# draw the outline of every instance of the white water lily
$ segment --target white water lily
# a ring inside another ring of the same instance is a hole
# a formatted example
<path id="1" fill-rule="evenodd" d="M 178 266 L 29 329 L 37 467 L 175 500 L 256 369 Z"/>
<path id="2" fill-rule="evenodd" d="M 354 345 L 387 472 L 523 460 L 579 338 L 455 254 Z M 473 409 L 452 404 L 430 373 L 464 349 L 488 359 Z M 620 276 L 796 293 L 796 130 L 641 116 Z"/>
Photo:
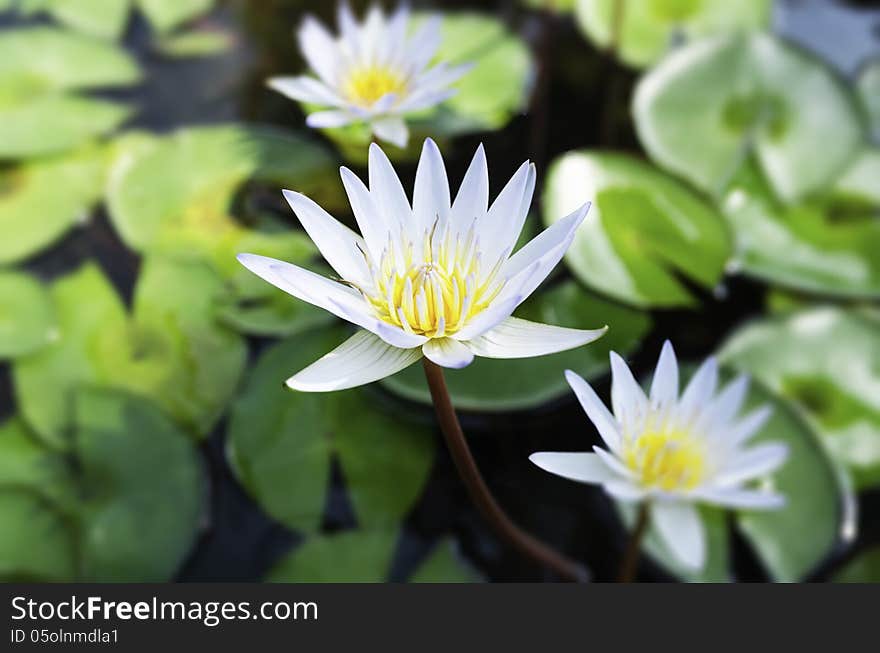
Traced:
<path id="1" fill-rule="evenodd" d="M 239 261 L 257 275 L 295 297 L 325 309 L 362 328 L 346 342 L 287 381 L 291 388 L 303 391 L 332 391 L 366 384 L 397 372 L 425 356 L 442 367 L 461 368 L 471 363 L 475 355 L 493 358 L 520 358 L 544 355 L 583 345 L 600 337 L 607 328 L 584 330 L 557 327 L 510 317 L 515 308 L 536 289 L 562 257 L 589 208 L 587 204 L 560 220 L 511 255 L 528 212 L 536 180 L 535 166 L 524 162 L 489 207 L 488 171 L 483 147 L 479 146 L 453 202 L 443 160 L 435 143 L 429 139 L 424 143 L 416 174 L 412 205 L 386 155 L 374 143 L 369 150 L 369 189 L 346 167 L 341 168 L 342 180 L 362 235 L 354 233 L 302 194 L 284 190 L 285 197 L 313 241 L 341 280 L 332 280 L 291 264 L 254 254 L 239 254 Z"/>
<path id="2" fill-rule="evenodd" d="M 437 17 L 427 18 L 412 35 L 407 36 L 410 20 L 408 7 L 404 4 L 387 18 L 376 4 L 370 9 L 362 23 L 358 23 L 346 2 L 341 2 L 338 12 L 339 37 L 335 37 L 312 16 L 306 16 L 298 32 L 300 48 L 311 69 L 318 76 L 276 77 L 268 81 L 270 87 L 295 100 L 330 108 L 311 113 L 306 123 L 313 128 L 336 127 L 363 121 L 368 122 L 375 137 L 404 148 L 408 141 L 408 129 L 403 118 L 405 114 L 429 108 L 452 96 L 456 91 L 449 86 L 469 70 L 470 64 L 451 66 L 443 61 L 429 67 L 441 42 L 440 21 Z"/>
<path id="3" fill-rule="evenodd" d="M 748 377 L 740 376 L 716 394 L 718 370 L 715 358 L 706 359 L 679 398 L 679 371 L 673 348 L 667 340 L 662 350 L 647 397 L 620 356 L 611 352 L 613 415 L 585 380 L 568 370 L 566 378 L 608 448 L 593 447 L 595 453 L 541 452 L 532 454 L 529 459 L 541 468 L 570 480 L 601 485 L 611 495 L 626 502 L 649 502 L 654 527 L 674 555 L 687 567 L 701 569 L 705 560 L 705 533 L 695 504 L 699 502 L 743 509 L 772 509 L 784 506 L 784 497 L 771 491 L 743 486 L 776 470 L 786 459 L 789 451 L 784 443 L 771 442 L 745 447 L 750 438 L 758 433 L 772 413 L 766 405 L 738 418 L 747 393 Z"/>

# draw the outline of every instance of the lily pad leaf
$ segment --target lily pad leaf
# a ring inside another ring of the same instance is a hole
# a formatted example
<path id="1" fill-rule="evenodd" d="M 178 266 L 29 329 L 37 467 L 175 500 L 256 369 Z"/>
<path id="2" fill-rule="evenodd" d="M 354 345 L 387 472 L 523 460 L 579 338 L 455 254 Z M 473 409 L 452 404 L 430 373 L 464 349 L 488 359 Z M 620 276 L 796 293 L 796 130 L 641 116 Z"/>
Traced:
<path id="1" fill-rule="evenodd" d="M 0 270 L 0 359 L 17 357 L 34 352 L 50 342 L 57 333 L 53 304 L 48 292 L 39 281 L 24 273 Z"/>
<path id="2" fill-rule="evenodd" d="M 601 152 L 578 151 L 565 154 L 552 164 L 542 200 L 544 222 L 549 225 L 567 215 L 585 202 L 592 201 L 592 206 L 565 257 L 565 261 L 577 277 L 588 286 L 613 298 L 642 307 L 690 306 L 696 301 L 679 279 L 681 275 L 706 288 L 713 288 L 721 278 L 731 245 L 724 219 L 713 207 L 673 178 L 643 162 L 625 155 Z"/>
<path id="3" fill-rule="evenodd" d="M 198 29 L 176 34 L 172 34 L 160 40 L 157 45 L 159 52 L 166 57 L 181 58 L 202 57 L 218 55 L 229 50 L 234 44 L 233 36 L 229 33 L 214 29 Z"/>
<path id="4" fill-rule="evenodd" d="M 802 311 L 753 322 L 740 329 L 724 344 L 719 354 L 724 361 L 753 375 L 775 392 L 791 401 L 819 434 L 836 459 L 851 471 L 859 488 L 875 486 L 880 480 L 880 336 L 877 320 L 856 312 L 832 307 L 814 307 Z"/>
<path id="5" fill-rule="evenodd" d="M 640 69 L 657 61 L 668 51 L 677 39 L 741 30 L 763 28 L 770 23 L 771 4 L 770 0 L 750 0 L 746 2 L 729 2 L 725 0 L 643 0 L 636 2 L 621 0 L 576 0 L 575 7 L 577 22 L 586 35 L 599 49 L 611 48 L 615 29 L 619 29 L 615 45 L 616 56 L 629 65 Z"/>
<path id="6" fill-rule="evenodd" d="M 267 350 L 261 357 L 233 409 L 229 426 L 229 458 L 239 480 L 270 516 L 294 530 L 315 531 L 321 525 L 330 478 L 331 460 L 335 457 L 339 464 L 358 523 L 370 527 L 385 527 L 399 522 L 420 495 L 433 461 L 434 441 L 430 430 L 385 412 L 364 389 L 323 394 L 295 393 L 283 387 L 284 380 L 337 346 L 347 335 L 341 327 L 312 330 L 295 335 Z"/>
<path id="7" fill-rule="evenodd" d="M 351 582 L 378 583 L 387 581 L 399 534 L 393 530 L 356 530 L 325 536 L 312 536 L 280 560 L 269 573 L 266 579 L 271 582 L 287 582 L 300 583 Z M 460 582 L 476 582 L 477 576 L 454 555 L 451 540 L 440 540 L 430 555 L 411 573 L 409 582 L 451 583 Z"/>
<path id="8" fill-rule="evenodd" d="M 782 509 L 770 511 L 736 511 L 736 524 L 755 551 L 773 580 L 780 582 L 801 582 L 830 555 L 840 543 L 853 537 L 855 529 L 855 499 L 841 468 L 832 460 L 817 433 L 785 402 L 780 400 L 754 380 L 744 411 L 770 403 L 773 407 L 773 415 L 754 440 L 755 444 L 772 441 L 785 443 L 789 451 L 788 459 L 772 476 L 761 481 L 785 497 L 786 503 Z"/>
<path id="9" fill-rule="evenodd" d="M 59 506 L 69 506 L 76 498 L 76 493 L 72 488 L 72 478 L 63 459 L 37 439 L 27 428 L 20 419 L 13 417 L 0 425 L 0 490 L 16 489 L 27 490 Z"/>
<path id="10" fill-rule="evenodd" d="M 30 14 L 40 11 L 46 12 L 56 20 L 72 29 L 94 37 L 115 40 L 121 36 L 125 28 L 130 8 L 130 0 L 115 0 L 111 2 L 104 0 L 38 0 L 21 3 L 20 9 L 23 13 Z"/>
<path id="11" fill-rule="evenodd" d="M 0 489 L 0 517 L 3 527 L 0 537 L 0 578 L 7 582 L 12 581 L 40 582 L 73 580 L 76 568 L 73 527 L 47 500 L 32 492 L 16 489 Z"/>
<path id="12" fill-rule="evenodd" d="M 834 577 L 834 582 L 843 583 L 880 583 L 880 547 L 875 547 L 860 554 L 844 566 Z"/>
<path id="13" fill-rule="evenodd" d="M 88 147 L 71 154 L 34 160 L 0 170 L 0 231 L 4 235 L 0 242 L 0 264 L 14 263 L 26 259 L 56 242 L 72 228 L 86 220 L 92 207 L 100 197 L 104 184 L 105 161 L 103 153 L 96 148 Z"/>
<path id="14" fill-rule="evenodd" d="M 80 513 L 81 579 L 91 581 L 159 582 L 170 579 L 193 546 L 199 527 L 205 492 L 205 481 L 200 461 L 191 440 L 163 414 L 147 402 L 118 392 L 90 390 L 78 393 L 76 400 L 76 454 L 80 469 L 84 500 Z"/>
<path id="15" fill-rule="evenodd" d="M 110 44 L 72 33 L 46 27 L 29 27 L 4 32 L 0 37 L 0 158 L 17 158 L 52 153 L 70 149 L 116 129 L 129 115 L 129 110 L 118 103 L 81 96 L 77 93 L 86 89 L 130 85 L 140 80 L 140 71 L 133 59 L 122 50 Z"/>
<path id="16" fill-rule="evenodd" d="M 152 399 L 181 424 L 198 436 L 208 432 L 220 415 L 234 391 L 246 358 L 246 346 L 241 338 L 214 320 L 214 304 L 225 288 L 213 271 L 202 263 L 148 258 L 135 290 L 134 314 L 130 317 L 112 287 L 97 267 L 90 264 L 54 283 L 51 292 L 57 309 L 59 337 L 34 355 L 16 361 L 12 372 L 21 411 L 27 422 L 49 445 L 68 448 L 75 389 L 84 386 L 121 388 Z"/>
<path id="17" fill-rule="evenodd" d="M 880 177 L 880 147 L 865 147 L 852 163 L 836 181 L 831 193 L 833 202 L 840 205 L 844 209 L 856 210 L 861 209 L 876 216 L 880 210 L 880 185 L 877 181 Z"/>
<path id="18" fill-rule="evenodd" d="M 870 119 L 872 133 L 876 143 L 880 138 L 880 59 L 875 59 L 862 67 L 858 77 L 857 84 L 859 94 L 866 111 Z"/>
<path id="19" fill-rule="evenodd" d="M 796 290 L 833 296 L 875 298 L 880 296 L 880 261 L 876 254 L 880 245 L 880 223 L 864 204 L 865 196 L 857 179 L 853 179 L 846 192 L 840 186 L 837 203 L 817 200 L 786 206 L 776 200 L 754 167 L 746 166 L 737 175 L 723 201 L 723 210 L 735 235 L 736 252 L 731 262 L 731 269 Z M 850 205 L 838 205 L 841 200 Z"/>
<path id="20" fill-rule="evenodd" d="M 659 164 L 714 195 L 721 193 L 748 153 L 753 154 L 777 196 L 788 203 L 820 190 L 842 172 L 859 150 L 865 138 L 862 114 L 851 91 L 815 58 L 766 34 L 738 34 L 700 40 L 675 51 L 641 79 L 635 91 L 633 110 L 638 136 L 650 156 Z"/>
<path id="21" fill-rule="evenodd" d="M 155 30 L 161 33 L 169 32 L 180 25 L 208 12 L 213 4 L 213 0 L 136 0 L 139 7 Z"/>
<path id="22" fill-rule="evenodd" d="M 517 316 L 525 319 L 574 328 L 598 328 L 607 324 L 610 328 L 603 337 L 588 346 L 548 356 L 526 359 L 503 360 L 478 358 L 466 368 L 449 372 L 445 377 L 456 408 L 461 410 L 486 411 L 528 410 L 571 394 L 563 374 L 566 369 L 572 369 L 587 378 L 596 378 L 608 370 L 608 354 L 611 349 L 624 355 L 635 348 L 650 327 L 651 321 L 647 314 L 604 300 L 585 290 L 573 281 L 567 281 L 532 297 L 518 309 Z M 431 400 L 421 365 L 414 365 L 381 382 L 390 391 L 407 399 L 430 405 Z"/>

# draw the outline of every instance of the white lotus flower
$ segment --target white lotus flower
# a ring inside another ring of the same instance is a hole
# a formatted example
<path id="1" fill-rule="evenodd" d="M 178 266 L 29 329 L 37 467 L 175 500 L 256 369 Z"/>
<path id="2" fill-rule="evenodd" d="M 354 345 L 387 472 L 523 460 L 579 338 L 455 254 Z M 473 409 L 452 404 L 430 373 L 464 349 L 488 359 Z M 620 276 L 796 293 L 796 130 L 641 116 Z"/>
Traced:
<path id="1" fill-rule="evenodd" d="M 313 128 L 336 127 L 363 121 L 368 122 L 377 138 L 405 147 L 408 140 L 408 130 L 402 115 L 434 106 L 456 93 L 448 87 L 469 70 L 470 64 L 451 66 L 443 62 L 428 68 L 440 44 L 440 20 L 436 17 L 428 19 L 408 38 L 409 10 L 405 3 L 387 18 L 376 4 L 369 10 L 363 23 L 358 23 L 346 2 L 341 2 L 338 13 L 339 38 L 335 38 L 313 16 L 306 16 L 298 33 L 301 51 L 316 76 L 278 77 L 269 80 L 270 87 L 295 100 L 331 108 L 312 113 L 307 118 L 307 124 Z"/>
<path id="2" fill-rule="evenodd" d="M 622 359 L 611 352 L 613 416 L 584 379 L 568 370 L 566 378 L 609 450 L 594 446 L 595 453 L 539 452 L 529 457 L 536 465 L 555 474 L 584 483 L 601 484 L 608 493 L 627 502 L 649 501 L 654 526 L 673 554 L 688 567 L 702 569 L 705 557 L 705 535 L 695 502 L 747 509 L 770 509 L 782 507 L 785 498 L 777 493 L 742 486 L 777 469 L 789 455 L 785 443 L 769 442 L 746 448 L 746 442 L 762 428 L 772 411 L 765 405 L 738 419 L 748 388 L 748 377 L 738 377 L 716 395 L 718 372 L 716 360 L 709 357 L 694 375 L 679 398 L 679 372 L 673 348 L 668 341 L 664 344 L 647 397 Z"/>
<path id="3" fill-rule="evenodd" d="M 535 166 L 525 161 L 489 207 L 488 171 L 483 147 L 478 148 L 452 203 L 444 163 L 436 144 L 428 138 L 424 144 L 416 175 L 412 206 L 387 157 L 375 143 L 369 149 L 369 189 L 346 167 L 341 168 L 342 180 L 362 236 L 345 227 L 302 194 L 284 190 L 284 194 L 303 226 L 341 280 L 337 282 L 284 262 L 252 254 L 239 254 L 239 261 L 258 276 L 296 297 L 325 309 L 363 329 L 340 346 L 287 381 L 291 388 L 304 391 L 331 391 L 369 383 L 399 371 L 425 356 L 442 367 L 462 368 L 477 355 L 491 358 L 518 358 L 544 355 L 583 345 L 601 336 L 607 329 L 581 330 L 545 325 L 511 317 L 513 310 L 536 289 L 560 260 L 589 209 L 587 204 L 551 226 L 511 256 L 530 206 L 536 178 Z"/>

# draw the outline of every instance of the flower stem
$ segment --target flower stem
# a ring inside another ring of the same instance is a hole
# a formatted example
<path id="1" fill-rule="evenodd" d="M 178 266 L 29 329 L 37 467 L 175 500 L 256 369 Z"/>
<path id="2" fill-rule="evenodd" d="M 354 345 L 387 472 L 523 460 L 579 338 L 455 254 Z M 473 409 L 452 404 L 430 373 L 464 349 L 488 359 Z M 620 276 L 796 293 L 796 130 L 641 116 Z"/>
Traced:
<path id="1" fill-rule="evenodd" d="M 642 542 L 646 533 L 649 520 L 650 506 L 648 502 L 642 502 L 640 505 L 636 522 L 630 537 L 624 557 L 622 561 L 618 578 L 618 582 L 623 583 L 630 583 L 634 581 L 636 575 Z"/>
<path id="2" fill-rule="evenodd" d="M 552 570 L 561 577 L 571 582 L 582 582 L 587 580 L 588 574 L 582 566 L 556 551 L 516 526 L 497 503 L 482 477 L 470 450 L 451 402 L 442 368 L 424 357 L 424 369 L 438 420 L 452 458 L 474 504 L 499 537 L 524 554 Z"/>

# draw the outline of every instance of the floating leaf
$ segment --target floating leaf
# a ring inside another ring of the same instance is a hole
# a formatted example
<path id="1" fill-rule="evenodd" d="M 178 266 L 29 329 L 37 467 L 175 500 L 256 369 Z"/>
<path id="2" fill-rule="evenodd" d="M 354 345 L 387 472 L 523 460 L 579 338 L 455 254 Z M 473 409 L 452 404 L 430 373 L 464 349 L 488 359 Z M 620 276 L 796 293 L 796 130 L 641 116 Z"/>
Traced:
<path id="1" fill-rule="evenodd" d="M 836 181 L 832 191 L 833 198 L 836 203 L 842 204 L 844 208 L 864 209 L 871 212 L 876 216 L 880 206 L 880 185 L 877 181 L 880 177 L 880 147 L 865 147 L 852 163 Z"/>
<path id="2" fill-rule="evenodd" d="M 862 102 L 871 122 L 871 128 L 876 140 L 880 138 L 880 59 L 875 59 L 864 66 L 860 71 L 857 82 L 858 91 Z"/>
<path id="3" fill-rule="evenodd" d="M 615 22 L 619 20 L 619 33 L 615 48 L 618 57 L 630 66 L 641 68 L 656 62 L 669 50 L 677 38 L 690 37 L 748 29 L 761 29 L 770 23 L 770 0 L 750 0 L 746 2 L 730 2 L 726 0 L 644 0 L 633 2 L 622 0 L 575 0 L 575 10 L 578 24 L 591 41 L 601 49 L 610 48 L 614 38 Z"/>
<path id="4" fill-rule="evenodd" d="M 773 405 L 773 415 L 754 440 L 754 444 L 772 441 L 785 443 L 790 451 L 787 461 L 764 482 L 785 496 L 786 504 L 782 509 L 770 511 L 738 511 L 736 515 L 738 527 L 752 546 L 773 580 L 781 582 L 801 581 L 829 556 L 841 541 L 851 537 L 855 528 L 854 498 L 837 465 L 832 462 L 818 435 L 788 406 L 754 382 L 744 411 L 769 403 Z"/>
<path id="5" fill-rule="evenodd" d="M 593 204 L 564 259 L 578 278 L 590 287 L 617 299 L 643 307 L 691 306 L 695 300 L 677 277 L 683 275 L 702 286 L 712 288 L 720 279 L 730 251 L 729 239 L 723 218 L 708 204 L 673 178 L 638 160 L 625 155 L 599 152 L 570 152 L 552 163 L 542 201 L 544 221 L 549 225 L 565 216 L 588 200 Z"/>
<path id="6" fill-rule="evenodd" d="M 833 580 L 838 583 L 880 583 L 880 547 L 875 547 L 862 553 L 852 560 L 842 569 L 836 574 Z"/>
<path id="7" fill-rule="evenodd" d="M 69 149 L 115 129 L 129 116 L 129 110 L 118 103 L 76 95 L 77 91 L 92 88 L 128 85 L 139 81 L 140 72 L 134 60 L 123 51 L 109 44 L 71 33 L 46 27 L 29 27 L 4 32 L 0 37 L 0 158 L 15 158 L 57 152 Z"/>
<path id="8" fill-rule="evenodd" d="M 867 209 L 839 210 L 825 202 L 814 201 L 787 207 L 775 200 L 758 173 L 747 165 L 737 175 L 723 201 L 723 209 L 734 233 L 737 244 L 732 269 L 781 285 L 803 291 L 847 297 L 880 297 L 880 261 L 876 254 L 880 245 L 880 222 Z M 853 201 L 863 197 L 851 188 L 845 195 Z"/>
<path id="9" fill-rule="evenodd" d="M 532 296 L 517 312 L 517 316 L 535 321 L 576 328 L 590 329 L 608 325 L 610 329 L 601 339 L 587 346 L 548 356 L 525 359 L 503 360 L 478 358 L 463 370 L 451 370 L 446 374 L 447 384 L 457 409 L 481 411 L 525 410 L 539 406 L 571 393 L 563 375 L 566 369 L 572 369 L 588 378 L 594 378 L 608 371 L 608 351 L 615 350 L 623 355 L 633 350 L 650 326 L 650 319 L 646 314 L 606 301 L 582 289 L 574 282 L 565 282 L 545 292 Z M 414 365 L 381 382 L 391 391 L 408 399 L 430 404 L 431 400 L 421 365 Z"/>
<path id="10" fill-rule="evenodd" d="M 205 486 L 200 460 L 189 438 L 148 402 L 116 392 L 91 390 L 79 393 L 76 399 L 76 452 L 85 500 L 80 515 L 82 580 L 94 581 L 158 582 L 170 579 L 191 549 L 198 531 Z"/>
<path id="11" fill-rule="evenodd" d="M 104 155 L 95 148 L 87 148 L 73 154 L 30 161 L 15 167 L 0 169 L 0 231 L 4 235 L 0 242 L 0 264 L 14 263 L 26 259 L 57 241 L 74 226 L 86 220 L 92 207 L 100 197 L 104 181 Z"/>
<path id="12" fill-rule="evenodd" d="M 349 531 L 327 536 L 312 536 L 279 561 L 269 573 L 266 580 L 273 582 L 316 583 L 337 582 L 348 583 L 355 582 L 378 583 L 387 581 L 399 533 L 389 530 L 374 531 Z M 450 583 L 475 582 L 476 575 L 454 555 L 451 540 L 440 540 L 429 557 L 425 559 L 411 575 L 409 582 L 428 583 Z"/>
<path id="13" fill-rule="evenodd" d="M 208 12 L 213 4 L 213 0 L 136 0 L 141 10 L 145 15 L 155 30 L 164 33 L 172 30 L 180 25 Z"/>
<path id="14" fill-rule="evenodd" d="M 62 515 L 45 500 L 34 493 L 23 490 L 0 489 L 0 522 L 3 526 L 0 536 L 0 577 L 5 581 L 71 581 L 75 574 L 75 567 L 73 531 Z"/>
<path id="15" fill-rule="evenodd" d="M 233 39 L 231 34 L 217 30 L 192 30 L 184 33 L 170 35 L 160 40 L 157 46 L 160 53 L 166 57 L 183 58 L 213 56 L 228 51 L 233 45 Z"/>
<path id="16" fill-rule="evenodd" d="M 53 284 L 52 293 L 58 316 L 59 338 L 32 356 L 16 361 L 12 371 L 20 407 L 26 420 L 44 440 L 56 447 L 70 446 L 64 435 L 71 427 L 74 390 L 85 385 L 120 388 L 149 397 L 194 433 L 206 434 L 219 417 L 235 389 L 245 361 L 246 348 L 241 338 L 215 322 L 212 307 L 223 289 L 222 283 L 205 264 L 148 258 L 135 290 L 134 315 L 129 319 L 120 300 L 98 268 L 89 264 Z"/>
<path id="17" fill-rule="evenodd" d="M 54 309 L 48 291 L 35 279 L 24 273 L 0 270 L 0 359 L 17 357 L 34 352 L 51 341 L 56 332 Z"/>
<path id="18" fill-rule="evenodd" d="M 788 203 L 822 188 L 842 172 L 860 149 L 864 136 L 861 113 L 848 87 L 816 59 L 766 34 L 726 36 L 702 40 L 677 50 L 642 78 L 635 91 L 633 112 L 639 138 L 651 157 L 661 165 L 713 194 L 721 193 L 747 154 L 752 152 L 777 195 Z"/>
<path id="19" fill-rule="evenodd" d="M 283 386 L 284 380 L 337 346 L 347 336 L 343 329 L 336 327 L 308 331 L 288 339 L 266 351 L 256 365 L 244 391 L 233 408 L 229 428 L 229 457 L 239 479 L 269 515 L 292 529 L 314 531 L 321 525 L 330 474 L 331 457 L 337 457 L 359 525 L 382 527 L 398 523 L 420 495 L 433 459 L 434 441 L 429 430 L 382 411 L 373 399 L 362 389 L 331 393 L 297 393 Z"/>
<path id="20" fill-rule="evenodd" d="M 58 505 L 67 505 L 76 499 L 75 492 L 71 491 L 71 479 L 64 460 L 33 436 L 18 418 L 11 418 L 0 426 L 0 490 L 17 489 L 27 490 Z"/>
<path id="21" fill-rule="evenodd" d="M 106 39 L 118 39 L 122 34 L 126 25 L 130 7 L 130 0 L 57 0 L 33 0 L 22 4 L 24 12 L 29 14 L 39 11 L 46 12 L 58 21 L 74 30 L 93 36 Z"/>
<path id="22" fill-rule="evenodd" d="M 851 470 L 858 487 L 867 487 L 880 482 L 880 328 L 877 321 L 856 312 L 830 307 L 817 307 L 791 314 L 755 321 L 736 332 L 720 350 L 721 358 L 732 365 L 750 373 L 777 393 L 793 402 L 816 430 L 837 459 Z"/>

